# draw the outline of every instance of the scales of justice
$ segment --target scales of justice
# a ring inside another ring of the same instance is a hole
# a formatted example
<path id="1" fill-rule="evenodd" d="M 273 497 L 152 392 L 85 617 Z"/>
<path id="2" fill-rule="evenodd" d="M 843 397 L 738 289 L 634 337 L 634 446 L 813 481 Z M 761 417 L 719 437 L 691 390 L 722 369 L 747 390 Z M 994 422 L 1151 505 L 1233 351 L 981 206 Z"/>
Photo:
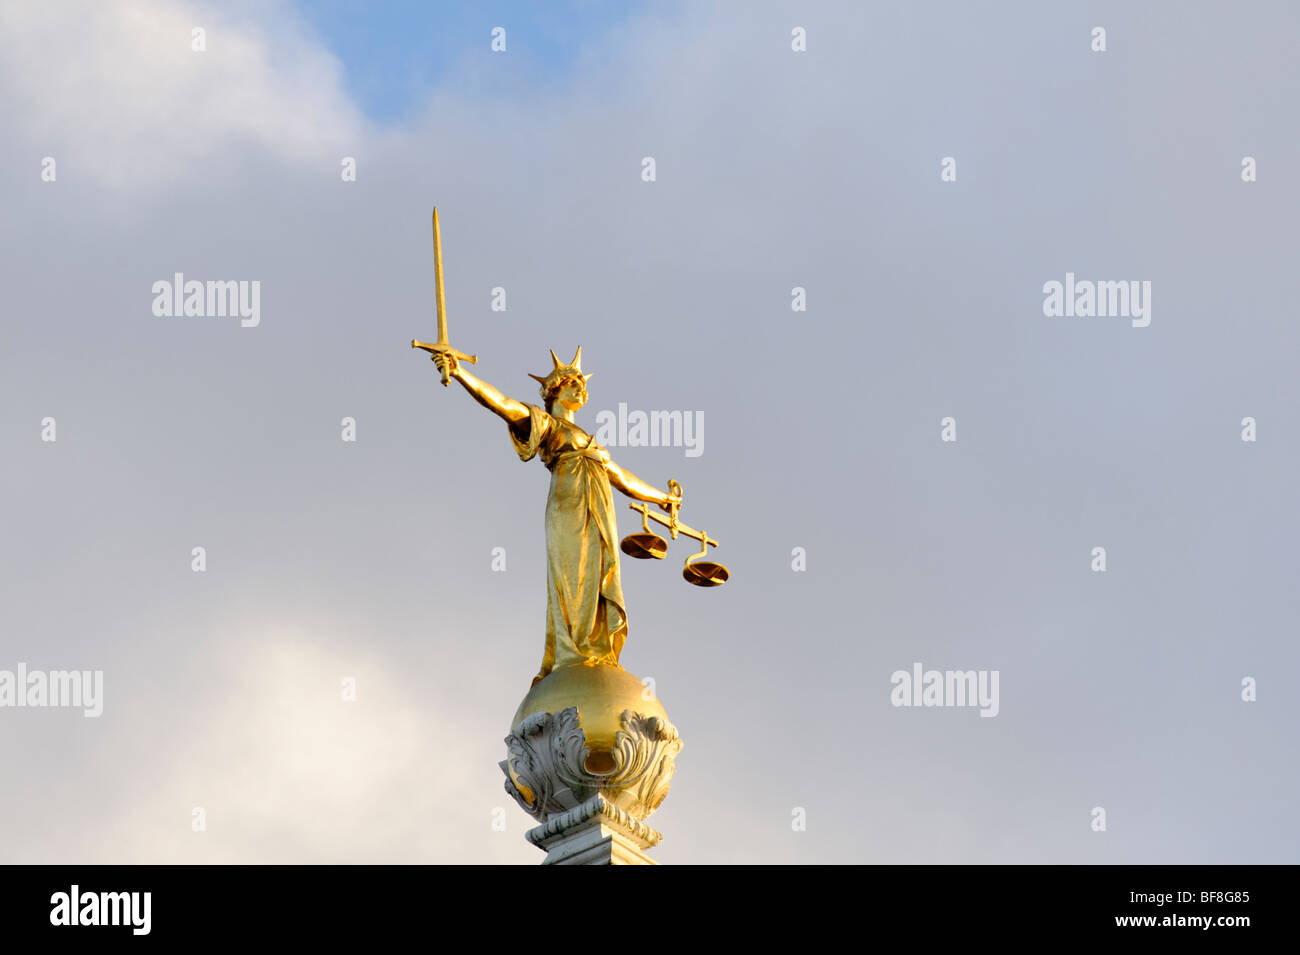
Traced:
<path id="1" fill-rule="evenodd" d="M 719 541 L 679 521 L 683 488 L 672 479 L 662 491 L 617 465 L 606 450 L 573 421 L 576 412 L 586 403 L 588 374 L 581 370 L 582 349 L 566 364 L 551 350 L 552 368 L 546 376 L 529 375 L 540 384 L 541 406 L 515 400 L 464 369 L 478 358 L 454 349 L 448 340 L 438 213 L 433 211 L 437 323 L 437 342 L 411 341 L 411 347 L 429 352 L 445 387 L 454 378 L 473 399 L 506 422 L 511 444 L 524 462 L 538 456 L 552 475 L 546 508 L 547 596 L 545 646 L 541 667 L 513 717 L 502 767 L 507 793 L 541 824 L 527 833 L 528 840 L 548 853 L 543 864 L 655 864 L 644 852 L 662 839 L 645 821 L 666 798 L 682 741 L 651 689 L 618 664 L 628 627 L 620 574 L 613 489 L 637 501 L 629 507 L 641 515 L 641 530 L 621 540 L 621 552 L 636 559 L 663 559 L 669 543 L 649 528 L 651 520 L 666 528 L 673 541 L 681 535 L 700 541 L 700 551 L 687 557 L 682 575 L 687 582 L 703 587 L 718 587 L 730 578 L 726 567 L 706 558 Z"/>

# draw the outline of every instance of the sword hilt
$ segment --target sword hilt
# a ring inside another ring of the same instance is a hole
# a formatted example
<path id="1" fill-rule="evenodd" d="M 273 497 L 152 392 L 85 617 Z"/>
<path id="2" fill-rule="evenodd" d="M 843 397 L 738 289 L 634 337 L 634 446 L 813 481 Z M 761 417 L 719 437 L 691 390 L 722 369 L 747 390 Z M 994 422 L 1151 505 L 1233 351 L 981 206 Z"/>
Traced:
<path id="1" fill-rule="evenodd" d="M 438 354 L 449 355 L 460 361 L 464 361 L 473 364 L 477 364 L 477 356 L 464 353 L 445 343 L 426 343 L 413 339 L 410 346 L 414 349 L 422 349 L 428 351 L 431 355 Z M 448 373 L 444 371 L 441 381 L 445 387 L 449 381 Z"/>

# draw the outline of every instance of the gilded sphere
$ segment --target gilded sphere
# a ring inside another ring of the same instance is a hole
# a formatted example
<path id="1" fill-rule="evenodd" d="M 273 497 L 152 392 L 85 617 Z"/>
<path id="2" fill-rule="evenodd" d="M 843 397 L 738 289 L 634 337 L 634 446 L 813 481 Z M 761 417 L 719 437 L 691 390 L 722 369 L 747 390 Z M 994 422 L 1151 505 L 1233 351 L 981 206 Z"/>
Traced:
<path id="1" fill-rule="evenodd" d="M 657 698 L 639 679 L 619 665 L 577 665 L 555 669 L 533 687 L 523 699 L 512 719 L 511 732 L 515 731 L 526 717 L 538 712 L 557 714 L 569 706 L 576 706 L 592 758 L 588 762 L 589 770 L 598 771 L 599 758 L 613 749 L 624 710 L 631 710 L 646 716 L 657 716 L 667 721 L 667 715 Z"/>

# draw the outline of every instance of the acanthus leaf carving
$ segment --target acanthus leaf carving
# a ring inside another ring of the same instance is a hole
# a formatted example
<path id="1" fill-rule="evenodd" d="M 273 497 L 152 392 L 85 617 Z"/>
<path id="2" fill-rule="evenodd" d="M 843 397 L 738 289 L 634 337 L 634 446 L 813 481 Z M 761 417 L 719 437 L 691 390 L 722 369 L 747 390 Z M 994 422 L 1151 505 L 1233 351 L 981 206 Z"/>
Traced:
<path id="1" fill-rule="evenodd" d="M 507 777 L 505 789 L 525 811 L 541 822 L 586 802 L 598 793 L 636 819 L 644 819 L 662 803 L 668 792 L 682 742 L 674 726 L 665 719 L 625 709 L 611 754 L 614 767 L 608 772 L 594 773 L 585 768 L 590 753 L 578 708 L 569 706 L 557 714 L 533 713 L 521 721 L 515 732 L 506 737 L 508 758 L 500 764 Z"/>

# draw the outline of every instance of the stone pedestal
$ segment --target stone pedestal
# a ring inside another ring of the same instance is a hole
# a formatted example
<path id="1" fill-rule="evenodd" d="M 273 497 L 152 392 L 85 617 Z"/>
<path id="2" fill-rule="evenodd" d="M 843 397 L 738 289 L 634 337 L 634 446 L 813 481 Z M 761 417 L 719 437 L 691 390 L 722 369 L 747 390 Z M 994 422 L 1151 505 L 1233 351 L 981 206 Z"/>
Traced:
<path id="1" fill-rule="evenodd" d="M 499 764 L 506 776 L 505 788 L 517 804 L 542 824 L 526 833 L 528 840 L 548 853 L 543 864 L 655 864 L 644 852 L 661 841 L 661 834 L 643 822 L 666 798 L 682 741 L 657 699 L 630 673 L 618 666 L 576 666 L 554 671 L 532 689 L 515 714 L 507 741 L 508 757 Z"/>
<path id="2" fill-rule="evenodd" d="M 659 843 L 662 837 L 659 832 L 612 805 L 604 796 L 597 794 L 577 807 L 555 816 L 527 833 L 527 840 L 547 852 L 543 865 L 658 865 L 644 851 Z"/>

